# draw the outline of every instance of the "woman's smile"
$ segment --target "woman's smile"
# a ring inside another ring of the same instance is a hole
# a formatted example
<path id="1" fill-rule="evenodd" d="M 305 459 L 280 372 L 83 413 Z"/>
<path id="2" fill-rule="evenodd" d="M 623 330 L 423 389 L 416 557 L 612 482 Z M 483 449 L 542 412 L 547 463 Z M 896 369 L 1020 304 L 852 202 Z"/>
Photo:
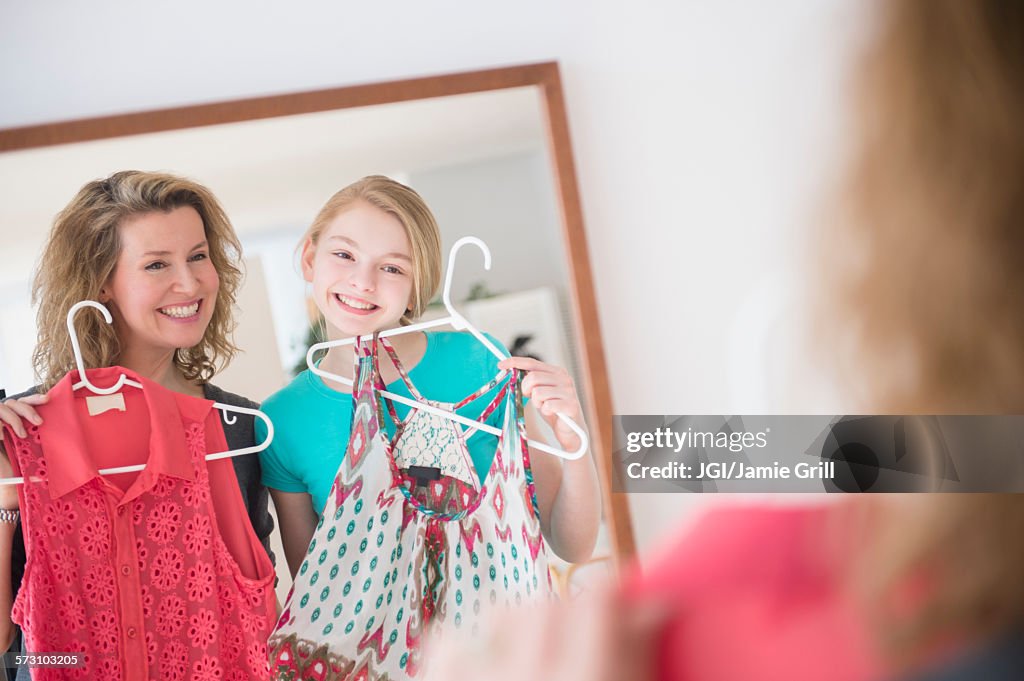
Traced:
<path id="1" fill-rule="evenodd" d="M 158 312 L 167 317 L 177 322 L 194 322 L 199 320 L 199 310 L 202 303 L 202 299 L 198 299 L 190 302 L 176 304 L 158 308 Z"/>

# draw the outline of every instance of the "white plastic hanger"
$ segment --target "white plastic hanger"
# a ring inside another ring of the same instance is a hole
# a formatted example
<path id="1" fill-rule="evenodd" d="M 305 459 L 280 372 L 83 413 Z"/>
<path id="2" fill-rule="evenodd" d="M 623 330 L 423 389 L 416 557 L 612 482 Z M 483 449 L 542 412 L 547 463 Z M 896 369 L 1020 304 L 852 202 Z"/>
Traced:
<path id="1" fill-rule="evenodd" d="M 87 375 L 73 320 L 76 313 L 85 307 L 92 307 L 101 311 L 106 322 L 112 324 L 112 318 L 106 307 L 96 301 L 84 300 L 72 306 L 68 313 L 66 320 L 80 380 L 72 386 L 73 391 L 84 387 L 94 393 L 101 395 L 109 395 L 126 386 L 142 389 L 142 385 L 122 374 L 112 387 L 101 388 L 92 384 Z M 264 441 L 256 445 L 207 455 L 206 460 L 229 458 L 261 451 L 269 447 L 273 439 L 274 429 L 272 421 L 259 410 L 214 402 L 213 407 L 220 410 L 226 424 L 234 424 L 238 417 L 232 416 L 228 421 L 228 412 L 235 414 L 248 414 L 263 420 L 267 428 L 267 436 Z M 145 468 L 145 463 L 125 466 L 99 469 L 97 473 L 104 475 L 140 471 Z M 24 477 L 0 478 L 0 485 L 21 484 L 25 482 Z M 34 477 L 30 479 L 37 482 L 42 479 Z"/>
<path id="2" fill-rule="evenodd" d="M 73 320 L 77 312 L 85 307 L 92 307 L 98 309 L 102 314 L 107 324 L 112 324 L 112 316 L 105 306 L 97 302 L 89 300 L 83 300 L 72 306 L 67 314 L 66 321 L 80 380 L 72 386 L 72 390 L 78 390 L 83 387 L 94 393 L 101 395 L 108 395 L 114 393 L 124 386 L 129 386 L 142 389 L 142 384 L 129 379 L 122 373 L 115 385 L 105 388 L 101 388 L 92 384 L 86 373 L 80 345 L 74 325 Z"/>
<path id="3" fill-rule="evenodd" d="M 485 243 L 479 238 L 468 236 L 457 240 L 450 250 L 442 297 L 449 316 L 434 320 L 391 329 L 378 333 L 377 337 L 389 337 L 449 324 L 457 330 L 467 330 L 501 361 L 509 357 L 503 353 L 453 307 L 450 296 L 455 261 L 458 251 L 468 243 L 479 247 L 484 257 L 484 269 L 489 270 L 491 266 L 491 254 Z M 501 431 L 496 428 L 442 409 L 437 408 L 388 391 L 378 391 L 384 396 L 415 409 L 422 410 L 462 424 L 471 429 L 481 430 L 496 435 L 501 435 Z M 568 452 L 534 440 L 526 440 L 533 448 L 570 460 L 578 459 L 585 453 L 589 445 L 588 435 L 568 415 L 558 412 L 557 416 L 577 434 L 581 441 L 580 447 L 575 452 Z M 311 346 L 306 356 L 306 365 L 314 374 L 349 386 L 353 386 L 353 380 L 321 369 L 314 363 L 313 356 L 317 351 L 357 343 L 358 336 L 318 343 Z"/>

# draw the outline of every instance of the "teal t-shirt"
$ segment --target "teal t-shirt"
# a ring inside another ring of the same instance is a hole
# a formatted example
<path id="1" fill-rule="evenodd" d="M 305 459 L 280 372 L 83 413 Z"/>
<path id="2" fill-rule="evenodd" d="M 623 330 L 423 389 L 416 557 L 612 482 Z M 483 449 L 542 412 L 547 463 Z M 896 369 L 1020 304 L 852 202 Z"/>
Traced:
<path id="1" fill-rule="evenodd" d="M 304 492 L 310 494 L 318 513 L 323 509 L 349 440 L 352 415 L 352 396 L 332 389 L 324 384 L 322 379 L 307 369 L 294 378 L 289 384 L 263 402 L 261 409 L 273 421 L 275 433 L 272 445 L 260 453 L 263 482 L 267 487 L 287 492 Z M 497 358 L 468 332 L 446 331 L 426 331 L 427 347 L 424 356 L 407 374 L 424 398 L 444 402 L 457 402 L 479 389 L 498 374 Z M 480 431 L 469 431 L 467 443 L 478 477 L 482 482 L 490 468 L 497 444 L 497 436 Z M 459 410 L 459 415 L 477 419 L 500 388 L 500 385 Z M 504 420 L 505 399 L 486 421 L 499 429 Z M 387 385 L 387 390 L 403 396 L 412 397 L 401 378 Z M 390 437 L 394 435 L 395 426 L 384 409 L 385 428 Z M 393 403 L 399 418 L 404 418 L 409 409 L 405 404 Z M 256 420 L 258 442 L 267 435 L 262 421 Z M 386 353 L 381 352 L 377 358 L 379 363 L 390 363 Z M 508 352 L 498 340 L 486 335 L 499 349 Z"/>

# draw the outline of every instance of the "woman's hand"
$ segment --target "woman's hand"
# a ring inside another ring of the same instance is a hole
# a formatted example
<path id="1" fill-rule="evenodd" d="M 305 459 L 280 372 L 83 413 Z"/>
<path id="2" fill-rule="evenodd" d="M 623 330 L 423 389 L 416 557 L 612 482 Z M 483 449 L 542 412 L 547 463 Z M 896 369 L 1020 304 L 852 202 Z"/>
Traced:
<path id="1" fill-rule="evenodd" d="M 503 370 L 518 369 L 527 372 L 521 386 L 524 396 L 529 398 L 537 411 L 552 430 L 562 448 L 570 452 L 578 449 L 581 443 L 577 434 L 557 416 L 560 411 L 584 428 L 582 409 L 573 380 L 566 369 L 525 357 L 512 357 L 499 362 L 498 367 Z"/>
<path id="2" fill-rule="evenodd" d="M 5 425 L 9 426 L 16 435 L 23 438 L 27 436 L 26 422 L 36 425 L 42 424 L 42 419 L 34 407 L 47 403 L 48 399 L 47 394 L 34 394 L 18 399 L 10 399 L 0 403 L 0 430 Z M 0 508 L 7 509 L 13 509 L 18 508 L 18 502 L 17 489 L 15 485 L 2 485 L 0 489 Z M 13 469 L 7 454 L 0 445 L 0 478 L 14 477 Z"/>
<path id="3" fill-rule="evenodd" d="M 0 428 L 4 424 L 8 424 L 17 436 L 23 438 L 27 436 L 27 432 L 24 422 L 26 421 L 37 426 L 44 422 L 34 407 L 47 403 L 49 397 L 45 394 L 33 394 L 17 399 L 9 399 L 0 403 Z"/>

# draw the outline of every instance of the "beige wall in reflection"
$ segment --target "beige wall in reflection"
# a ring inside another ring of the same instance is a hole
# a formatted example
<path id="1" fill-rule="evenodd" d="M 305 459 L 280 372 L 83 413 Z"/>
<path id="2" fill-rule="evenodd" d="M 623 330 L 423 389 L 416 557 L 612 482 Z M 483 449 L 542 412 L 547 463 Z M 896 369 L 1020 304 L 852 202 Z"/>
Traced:
<path id="1" fill-rule="evenodd" d="M 246 275 L 237 297 L 236 317 L 238 324 L 235 334 L 236 343 L 242 348 L 230 365 L 213 379 L 213 383 L 224 389 L 260 402 L 287 383 L 288 378 L 281 364 L 262 264 L 258 258 L 251 259 L 245 258 Z"/>

